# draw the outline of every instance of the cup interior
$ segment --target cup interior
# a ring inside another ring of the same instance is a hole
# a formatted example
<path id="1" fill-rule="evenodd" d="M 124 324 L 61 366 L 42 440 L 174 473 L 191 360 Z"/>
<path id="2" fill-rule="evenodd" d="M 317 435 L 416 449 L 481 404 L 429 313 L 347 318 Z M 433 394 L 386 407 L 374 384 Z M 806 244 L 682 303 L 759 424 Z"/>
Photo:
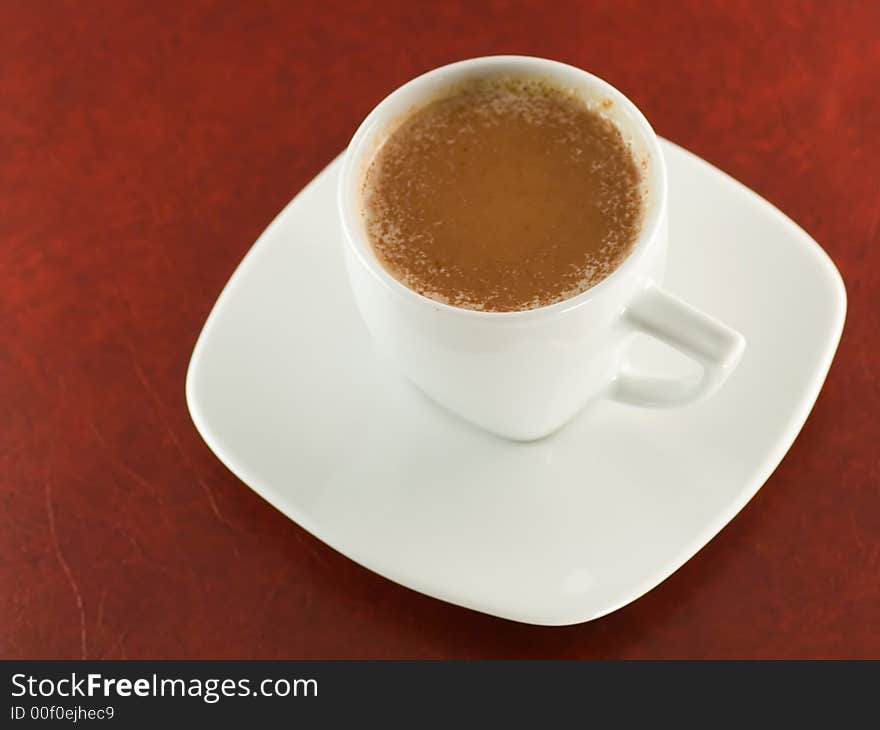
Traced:
<path id="1" fill-rule="evenodd" d="M 567 309 L 593 296 L 610 281 L 634 265 L 655 236 L 666 201 L 666 175 L 663 159 L 655 133 L 646 119 L 633 103 L 608 83 L 585 71 L 559 62 L 524 56 L 493 56 L 462 61 L 438 68 L 414 79 L 396 90 L 375 107 L 357 130 L 347 150 L 340 179 L 339 210 L 346 239 L 361 263 L 384 284 L 400 295 L 421 299 L 431 306 L 482 317 L 514 317 Z M 369 241 L 362 212 L 362 193 L 366 172 L 377 151 L 398 126 L 414 112 L 430 102 L 455 93 L 457 88 L 477 78 L 499 77 L 522 77 L 544 82 L 569 92 L 590 108 L 614 123 L 631 149 L 635 161 L 641 167 L 645 208 L 639 236 L 627 257 L 613 272 L 589 289 L 563 301 L 537 308 L 510 312 L 489 312 L 457 307 L 430 299 L 408 288 L 390 274 L 376 257 Z"/>

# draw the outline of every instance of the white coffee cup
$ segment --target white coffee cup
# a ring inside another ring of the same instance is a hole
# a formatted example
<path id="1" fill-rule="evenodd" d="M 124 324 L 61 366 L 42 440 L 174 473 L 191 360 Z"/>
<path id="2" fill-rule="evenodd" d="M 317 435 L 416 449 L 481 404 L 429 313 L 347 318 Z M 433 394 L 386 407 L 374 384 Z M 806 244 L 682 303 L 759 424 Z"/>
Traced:
<path id="1" fill-rule="evenodd" d="M 433 70 L 405 84 L 382 101 L 361 124 L 346 151 L 338 191 L 338 203 L 345 240 L 345 259 L 352 289 L 363 319 L 379 345 L 402 372 L 430 398 L 465 419 L 496 434 L 516 440 L 534 440 L 552 433 L 597 397 L 608 397 L 639 406 L 678 406 L 702 399 L 718 389 L 736 366 L 746 343 L 740 334 L 661 288 L 667 249 L 667 173 L 655 133 L 639 110 L 620 91 L 585 71 L 550 60 L 517 56 L 497 56 L 465 60 Z M 573 91 L 616 124 L 646 171 L 647 202 L 642 231 L 630 254 L 616 270 L 592 288 L 565 301 L 535 309 L 510 312 L 483 312 L 449 306 L 418 294 L 395 279 L 376 258 L 368 239 L 361 210 L 363 177 L 374 154 L 393 129 L 414 110 L 468 78 L 498 75 L 536 77 Z M 701 364 L 703 376 L 694 380 L 664 378 L 621 370 L 622 356 L 636 332 L 651 335 Z"/>

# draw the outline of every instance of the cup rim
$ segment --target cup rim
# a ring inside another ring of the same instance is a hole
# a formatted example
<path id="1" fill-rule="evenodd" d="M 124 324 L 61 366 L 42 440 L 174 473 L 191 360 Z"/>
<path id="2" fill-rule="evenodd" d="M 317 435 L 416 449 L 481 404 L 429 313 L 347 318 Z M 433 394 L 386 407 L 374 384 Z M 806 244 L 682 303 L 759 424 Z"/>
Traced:
<path id="1" fill-rule="evenodd" d="M 603 79 L 572 65 L 540 57 L 517 55 L 494 55 L 466 59 L 435 68 L 414 78 L 396 89 L 375 106 L 359 126 L 346 149 L 337 190 L 338 209 L 346 242 L 360 263 L 390 292 L 427 306 L 459 316 L 477 319 L 505 321 L 520 321 L 569 311 L 587 303 L 637 268 L 657 236 L 667 204 L 667 177 L 665 163 L 656 133 L 638 107 L 621 92 Z M 562 73 L 579 75 L 602 95 L 609 97 L 633 119 L 642 130 L 649 157 L 646 174 L 651 202 L 638 237 L 627 257 L 614 271 L 586 290 L 561 301 L 529 309 L 506 311 L 491 311 L 471 309 L 441 302 L 412 290 L 389 273 L 375 255 L 361 223 L 361 214 L 352 177 L 363 169 L 359 163 L 365 155 L 365 145 L 373 128 L 389 108 L 403 96 L 411 94 L 439 77 L 478 70 L 495 71 L 509 65 L 523 65 L 523 72 L 539 72 L 548 77 Z"/>

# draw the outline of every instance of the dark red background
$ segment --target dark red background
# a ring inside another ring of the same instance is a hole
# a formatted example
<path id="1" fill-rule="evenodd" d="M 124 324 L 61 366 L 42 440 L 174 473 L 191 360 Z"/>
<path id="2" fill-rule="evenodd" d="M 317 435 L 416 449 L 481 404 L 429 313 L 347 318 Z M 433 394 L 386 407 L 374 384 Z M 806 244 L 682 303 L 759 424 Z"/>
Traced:
<path id="1" fill-rule="evenodd" d="M 0 655 L 7 657 L 880 657 L 880 383 L 877 375 L 880 232 L 880 4 L 873 2 L 500 3 L 244 2 L 9 2 L 0 1 Z M 435 601 L 381 579 L 328 549 L 255 496 L 214 458 L 189 422 L 183 382 L 192 347 L 217 294 L 247 249 L 282 206 L 342 149 L 361 118 L 391 89 L 424 70 L 459 58 L 501 52 L 536 54 L 574 63 L 609 80 L 636 101 L 659 131 L 750 185 L 802 225 L 835 259 L 848 286 L 849 313 L 843 340 L 823 393 L 795 446 L 757 497 L 711 544 L 656 590 L 607 618 L 571 628 L 539 628 L 503 621 Z"/>

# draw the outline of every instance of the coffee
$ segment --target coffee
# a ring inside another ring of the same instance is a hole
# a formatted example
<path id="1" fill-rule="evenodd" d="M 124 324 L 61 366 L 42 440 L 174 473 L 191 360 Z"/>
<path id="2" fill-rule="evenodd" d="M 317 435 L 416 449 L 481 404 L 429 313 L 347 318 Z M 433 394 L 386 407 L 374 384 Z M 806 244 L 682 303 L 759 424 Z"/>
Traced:
<path id="1" fill-rule="evenodd" d="M 365 174 L 362 195 L 365 226 L 375 254 L 387 271 L 410 289 L 441 302 L 464 308 L 488 311 L 526 310 L 558 302 L 583 292 L 610 274 L 626 258 L 639 234 L 644 206 L 642 171 L 617 127 L 601 112 L 568 91 L 540 81 L 512 77 L 470 81 L 414 111 L 395 128 L 376 153 Z"/>

